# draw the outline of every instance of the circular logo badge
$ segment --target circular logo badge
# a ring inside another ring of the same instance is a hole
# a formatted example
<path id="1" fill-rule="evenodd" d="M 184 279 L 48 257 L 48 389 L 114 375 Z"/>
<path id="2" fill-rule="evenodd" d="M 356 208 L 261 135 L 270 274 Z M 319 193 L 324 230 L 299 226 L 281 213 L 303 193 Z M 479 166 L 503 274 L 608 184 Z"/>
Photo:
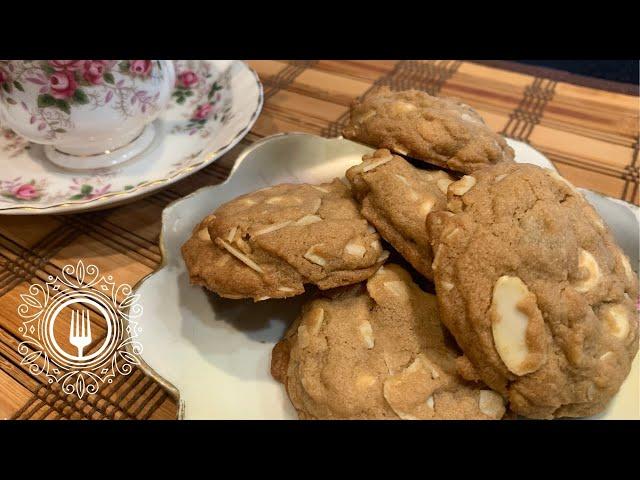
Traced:
<path id="1" fill-rule="evenodd" d="M 33 283 L 26 294 L 22 294 L 18 312 L 23 321 L 19 330 L 25 339 L 17 348 L 23 359 L 21 363 L 27 365 L 33 375 L 46 375 L 49 383 L 60 383 L 65 393 L 74 393 L 81 398 L 86 394 L 96 393 L 103 382 L 111 383 L 117 374 L 128 375 L 139 362 L 138 356 L 142 351 L 142 346 L 136 339 L 141 331 L 136 320 L 142 313 L 142 306 L 138 303 L 139 297 L 128 284 L 117 285 L 111 276 L 101 276 L 95 264 L 86 266 L 81 260 L 76 264 L 63 267 L 61 276 L 49 276 L 46 283 Z"/>

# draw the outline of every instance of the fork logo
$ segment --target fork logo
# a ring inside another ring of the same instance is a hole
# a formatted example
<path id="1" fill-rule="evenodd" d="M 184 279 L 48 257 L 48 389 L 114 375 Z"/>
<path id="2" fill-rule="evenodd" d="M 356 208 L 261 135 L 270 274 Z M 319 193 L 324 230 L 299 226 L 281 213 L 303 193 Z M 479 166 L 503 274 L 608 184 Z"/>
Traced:
<path id="1" fill-rule="evenodd" d="M 59 383 L 66 394 L 74 393 L 81 398 L 86 394 L 96 393 L 103 383 L 112 383 L 117 374 L 128 375 L 138 363 L 142 347 L 136 339 L 141 330 L 136 320 L 142 313 L 142 307 L 138 303 L 139 296 L 134 294 L 128 284 L 117 285 L 111 276 L 101 276 L 97 267 L 80 262 L 63 267 L 61 276 L 49 276 L 46 283 L 34 283 L 21 297 L 22 302 L 17 309 L 23 321 L 19 330 L 25 339 L 17 349 L 23 356 L 22 364 L 27 366 L 33 375 L 46 375 L 49 383 Z"/>

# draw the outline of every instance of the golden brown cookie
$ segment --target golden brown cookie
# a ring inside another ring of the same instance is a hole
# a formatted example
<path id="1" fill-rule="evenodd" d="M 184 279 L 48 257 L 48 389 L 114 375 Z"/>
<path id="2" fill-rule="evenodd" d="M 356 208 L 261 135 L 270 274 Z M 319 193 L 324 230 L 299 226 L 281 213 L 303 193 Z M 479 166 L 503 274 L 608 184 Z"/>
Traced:
<path id="1" fill-rule="evenodd" d="M 361 204 L 361 213 L 377 230 L 412 266 L 426 277 L 432 279 L 432 248 L 425 227 L 426 216 L 431 212 L 445 209 L 447 188 L 455 179 L 444 171 L 417 169 L 401 157 L 393 155 L 386 149 L 380 149 L 372 154 L 364 155 L 362 163 L 348 169 L 346 175 L 351 184 L 354 195 Z"/>
<path id="2" fill-rule="evenodd" d="M 363 285 L 347 288 L 329 298 L 318 299 L 306 304 L 301 315 L 289 328 L 283 339 L 275 346 L 272 356 L 272 376 L 282 382 L 301 419 L 500 419 L 505 413 L 504 401 L 501 396 L 481 384 L 466 382 L 456 373 L 456 352 L 446 344 L 443 327 L 438 319 L 435 296 L 424 292 L 413 282 L 409 274 L 397 265 L 385 265 Z"/>
<path id="3" fill-rule="evenodd" d="M 482 170 L 449 186 L 447 211 L 433 213 L 427 220 L 435 252 L 433 270 L 442 320 L 455 337 L 473 368 L 464 361 L 458 366 L 467 378 L 477 375 L 492 388 L 509 398 L 511 409 L 522 415 L 539 418 L 587 416 L 601 412 L 627 376 L 638 347 L 638 317 L 635 305 L 638 293 L 638 278 L 600 217 L 572 185 L 556 173 L 528 164 L 504 164 Z"/>
<path id="4" fill-rule="evenodd" d="M 388 252 L 382 250 L 378 235 L 360 214 L 348 188 L 337 179 L 330 183 L 319 185 L 295 184 L 278 185 L 241 196 L 221 206 L 194 229 L 192 237 L 182 246 L 182 252 L 192 283 L 203 286 L 226 298 L 252 298 L 256 301 L 294 296 L 304 292 L 304 284 L 314 284 L 323 289 L 352 284 L 368 279 L 386 259 Z"/>
<path id="5" fill-rule="evenodd" d="M 480 168 L 501 162 L 512 162 L 515 153 L 502 136 L 492 131 L 474 109 L 456 99 L 444 97 L 435 97 L 419 90 L 409 90 L 393 92 L 387 86 L 373 92 L 360 101 L 356 101 L 351 107 L 350 120 L 342 132 L 344 137 L 378 148 L 382 148 L 445 168 L 464 173 L 470 173 Z"/>

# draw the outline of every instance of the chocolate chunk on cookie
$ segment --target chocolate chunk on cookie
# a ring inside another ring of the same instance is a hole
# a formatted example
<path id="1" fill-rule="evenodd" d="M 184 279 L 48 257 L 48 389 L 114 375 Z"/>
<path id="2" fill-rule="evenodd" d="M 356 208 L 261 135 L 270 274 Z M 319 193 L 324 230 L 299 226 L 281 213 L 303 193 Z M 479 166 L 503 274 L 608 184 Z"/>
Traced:
<path id="1" fill-rule="evenodd" d="M 445 168 L 464 173 L 470 173 L 485 166 L 505 162 L 511 162 L 514 157 L 513 149 L 509 147 L 504 138 L 491 130 L 475 110 L 456 99 L 444 97 L 435 97 L 419 90 L 410 90 L 395 92 L 385 87 L 373 92 L 352 105 L 349 122 L 342 132 L 344 137 L 378 148 L 382 148 Z"/>
<path id="2" fill-rule="evenodd" d="M 401 157 L 393 155 L 387 149 L 380 149 L 372 154 L 364 155 L 362 163 L 349 169 L 346 175 L 351 184 L 354 195 L 361 204 L 361 213 L 394 248 L 415 268 L 427 278 L 433 278 L 431 265 L 433 260 L 432 247 L 425 228 L 425 221 L 428 214 L 445 208 L 447 187 L 456 180 L 444 171 L 417 169 Z"/>
<path id="3" fill-rule="evenodd" d="M 465 183 L 451 184 L 448 190 L 448 211 L 434 212 L 427 220 L 435 254 L 433 269 L 442 320 L 452 333 L 473 367 L 470 372 L 507 397 L 512 410 L 522 415 L 541 418 L 586 416 L 601 412 L 627 376 L 638 349 L 638 316 L 635 305 L 638 294 L 638 278 L 602 220 L 579 192 L 567 181 L 554 172 L 526 164 L 502 164 L 476 172 Z"/>
<path id="4" fill-rule="evenodd" d="M 182 252 L 192 283 L 203 286 L 223 297 L 232 298 L 252 298 L 256 301 L 294 296 L 304 292 L 304 284 L 314 284 L 323 289 L 358 283 L 370 277 L 385 260 L 389 253 L 382 250 L 378 234 L 359 213 L 358 206 L 347 187 L 337 179 L 330 183 L 320 185 L 290 184 L 278 185 L 241 196 L 221 206 L 195 228 L 192 236 L 182 247 Z"/>
<path id="5" fill-rule="evenodd" d="M 438 318 L 435 296 L 424 292 L 413 282 L 409 274 L 397 265 L 385 265 L 363 285 L 347 288 L 328 298 L 317 299 L 305 305 L 301 316 L 290 326 L 283 339 L 275 346 L 272 356 L 272 375 L 285 385 L 288 394 L 300 417 L 306 419 L 501 419 L 505 412 L 503 397 L 481 384 L 467 382 L 458 375 L 456 365 L 457 354 L 445 341 L 443 327 Z"/>

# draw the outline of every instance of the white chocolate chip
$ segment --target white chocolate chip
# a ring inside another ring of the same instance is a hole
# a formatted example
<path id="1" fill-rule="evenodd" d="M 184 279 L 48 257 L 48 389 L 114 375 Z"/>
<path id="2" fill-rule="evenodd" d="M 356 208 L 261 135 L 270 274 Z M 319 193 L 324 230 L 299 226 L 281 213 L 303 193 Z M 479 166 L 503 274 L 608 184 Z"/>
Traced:
<path id="1" fill-rule="evenodd" d="M 374 340 L 372 328 L 370 322 L 364 320 L 359 326 L 359 330 L 366 345 L 368 349 L 372 349 L 374 346 Z"/>
<path id="2" fill-rule="evenodd" d="M 315 215 L 305 215 L 298 220 L 293 224 L 296 226 L 304 226 L 308 225 L 322 221 L 322 217 Z"/>
<path id="3" fill-rule="evenodd" d="M 241 202 L 246 205 L 249 206 L 255 205 L 257 202 L 253 199 L 248 197 L 243 199 L 242 198 Z"/>
<path id="4" fill-rule="evenodd" d="M 258 302 L 270 299 L 272 297 L 266 296 L 261 296 L 263 297 L 259 297 L 254 300 L 257 302 Z M 243 297 L 238 297 L 241 298 Z"/>
<path id="5" fill-rule="evenodd" d="M 592 289 L 597 285 L 601 278 L 600 270 L 597 262 L 591 253 L 581 248 L 579 255 L 578 264 L 579 269 L 584 272 L 586 269 L 587 277 L 576 282 L 574 288 L 579 292 L 583 293 Z"/>
<path id="6" fill-rule="evenodd" d="M 376 168 L 391 161 L 393 157 L 391 155 L 381 158 L 377 158 L 376 160 L 368 162 L 367 163 L 363 168 L 362 171 L 364 173 Z"/>
<path id="7" fill-rule="evenodd" d="M 476 183 L 476 178 L 470 175 L 465 175 L 459 180 L 450 184 L 447 189 L 452 192 L 454 195 L 461 196 L 468 192 Z"/>
<path id="8" fill-rule="evenodd" d="M 497 183 L 504 179 L 509 174 L 502 174 L 495 177 L 495 183 Z"/>
<path id="9" fill-rule="evenodd" d="M 274 224 L 254 232 L 252 236 L 255 237 L 273 232 L 283 228 L 291 224 L 292 223 L 290 220 L 286 221 Z"/>
<path id="10" fill-rule="evenodd" d="M 627 308 L 622 304 L 617 304 L 603 308 L 604 309 L 603 317 L 611 334 L 617 338 L 622 339 L 626 338 L 629 334 L 630 328 Z"/>
<path id="11" fill-rule="evenodd" d="M 368 232 L 371 233 L 376 233 L 376 230 L 371 224 L 367 223 L 367 227 L 366 227 Z"/>
<path id="12" fill-rule="evenodd" d="M 235 226 L 229 231 L 229 233 L 227 237 L 227 242 L 232 243 L 235 237 L 238 228 L 239 227 Z"/>
<path id="13" fill-rule="evenodd" d="M 370 248 L 374 250 L 379 250 L 382 248 L 380 242 L 377 240 L 373 240 L 370 244 Z"/>
<path id="14" fill-rule="evenodd" d="M 447 195 L 447 191 L 450 184 L 454 181 L 448 178 L 442 178 L 437 181 L 437 186 L 443 194 Z"/>
<path id="15" fill-rule="evenodd" d="M 346 254 L 360 258 L 364 257 L 366 252 L 366 248 L 360 244 L 358 239 L 358 241 L 352 241 L 347 244 L 344 249 Z"/>
<path id="16" fill-rule="evenodd" d="M 320 308 L 316 308 L 310 313 L 309 318 L 309 331 L 314 335 L 318 334 L 322 326 L 324 319 L 325 314 L 324 309 Z"/>
<path id="17" fill-rule="evenodd" d="M 316 244 L 309 248 L 305 254 L 304 253 L 304 258 L 305 258 L 309 261 L 323 267 L 326 266 L 326 261 L 327 260 L 320 256 L 315 253 L 316 249 L 322 244 Z"/>
<path id="18" fill-rule="evenodd" d="M 506 410 L 503 398 L 497 393 L 491 390 L 481 390 L 479 397 L 479 408 L 482 413 L 494 419 L 501 419 Z"/>
<path id="19" fill-rule="evenodd" d="M 535 312 L 529 311 L 530 317 L 519 308 L 526 301 L 535 303 L 535 297 L 519 277 L 503 276 L 496 281 L 493 292 L 490 314 L 494 344 L 498 354 L 508 369 L 516 375 L 523 375 L 537 370 L 545 360 L 545 355 L 535 355 L 536 352 L 531 352 L 527 341 L 527 333 L 533 322 L 543 322 L 541 312 L 536 308 Z"/>
<path id="20" fill-rule="evenodd" d="M 211 241 L 210 235 L 207 228 L 202 228 L 202 229 L 198 231 L 197 235 L 198 239 L 202 240 L 203 241 Z"/>
<path id="21" fill-rule="evenodd" d="M 245 255 L 228 244 L 221 238 L 217 238 L 216 241 L 217 244 L 225 249 L 239 260 L 246 264 L 246 265 L 254 270 L 259 273 L 263 273 L 262 268 L 255 263 L 255 262 Z"/>
<path id="22" fill-rule="evenodd" d="M 435 406 L 435 403 L 433 395 L 432 395 L 428 397 L 426 401 L 427 406 L 431 409 L 434 410 Z"/>

